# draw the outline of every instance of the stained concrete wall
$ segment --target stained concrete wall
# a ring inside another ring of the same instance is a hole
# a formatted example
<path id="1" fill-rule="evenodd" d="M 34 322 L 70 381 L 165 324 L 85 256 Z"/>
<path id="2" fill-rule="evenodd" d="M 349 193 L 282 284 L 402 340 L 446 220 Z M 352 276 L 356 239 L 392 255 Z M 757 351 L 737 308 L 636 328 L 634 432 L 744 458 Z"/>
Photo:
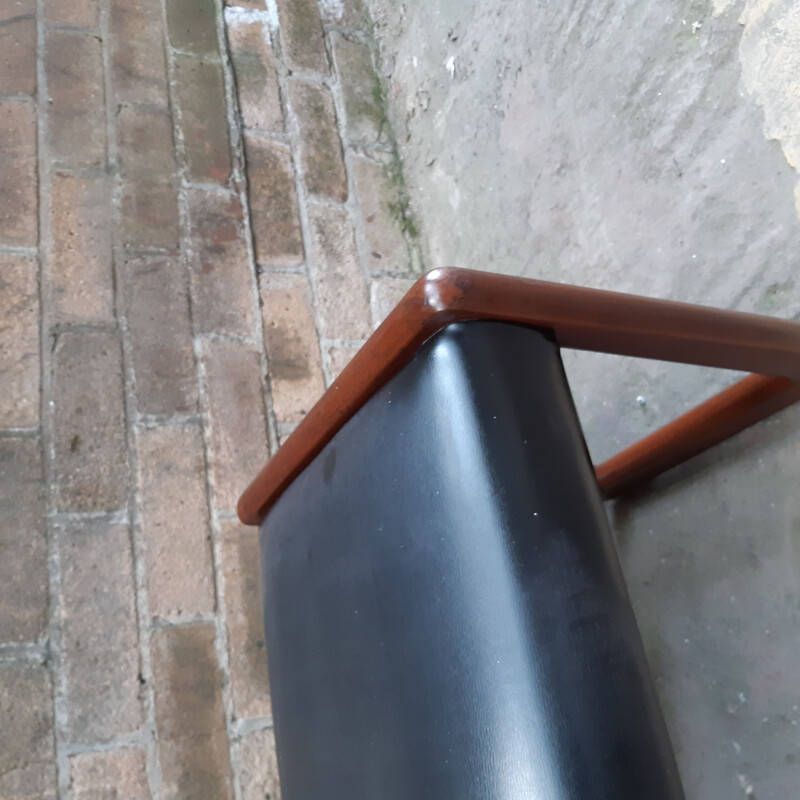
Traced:
<path id="1" fill-rule="evenodd" d="M 457 265 L 795 318 L 800 317 L 800 188 L 800 5 L 792 0 L 638 2 L 634 0 L 566 1 L 368 0 L 381 46 L 382 71 L 414 209 L 422 224 L 427 266 Z M 652 491 L 609 507 L 638 616 L 666 711 L 689 799 L 746 797 L 780 800 L 797 796 L 800 777 L 800 413 L 795 408 L 658 482 Z M 583 354 L 566 354 L 567 366 L 592 453 L 599 460 L 731 381 L 728 373 Z"/>

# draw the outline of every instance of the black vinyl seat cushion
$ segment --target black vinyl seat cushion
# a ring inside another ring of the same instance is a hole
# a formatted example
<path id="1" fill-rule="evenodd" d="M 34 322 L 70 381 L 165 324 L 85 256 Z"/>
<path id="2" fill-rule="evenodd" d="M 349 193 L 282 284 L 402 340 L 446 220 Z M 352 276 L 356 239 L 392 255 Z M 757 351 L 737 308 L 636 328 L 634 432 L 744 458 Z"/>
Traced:
<path id="1" fill-rule="evenodd" d="M 428 341 L 409 364 L 355 415 L 277 501 L 262 526 L 264 610 L 277 749 L 284 800 L 674 800 L 684 796 L 609 529 L 556 345 L 539 330 L 494 321 L 451 324 Z"/>

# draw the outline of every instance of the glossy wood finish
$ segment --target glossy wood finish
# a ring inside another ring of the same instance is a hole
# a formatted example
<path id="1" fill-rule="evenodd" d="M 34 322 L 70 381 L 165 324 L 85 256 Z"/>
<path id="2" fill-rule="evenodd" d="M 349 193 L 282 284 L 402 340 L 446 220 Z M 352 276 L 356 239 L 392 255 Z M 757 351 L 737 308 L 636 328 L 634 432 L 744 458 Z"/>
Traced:
<path id="1" fill-rule="evenodd" d="M 399 371 L 432 333 L 455 321 L 483 319 L 530 325 L 551 330 L 561 347 L 750 371 L 800 382 L 800 324 L 753 315 L 462 269 L 450 268 L 431 271 L 416 283 L 241 496 L 238 506 L 239 518 L 246 524 L 260 525 L 273 502 L 378 388 Z M 729 418 L 699 451 L 684 440 L 697 438 L 702 426 L 686 415 L 642 442 L 645 450 L 631 453 L 632 447 L 600 468 L 601 488 L 626 487 L 646 473 L 649 477 L 684 460 L 680 453 L 692 455 L 777 410 L 763 400 L 764 384 L 745 379 L 731 402 L 730 396 L 720 404 Z M 714 406 L 707 407 L 701 418 L 715 417 Z M 779 391 L 785 401 L 793 392 Z M 745 422 L 736 425 L 730 416 Z"/>
<path id="2" fill-rule="evenodd" d="M 596 475 L 600 489 L 606 499 L 615 498 L 719 443 L 754 424 L 800 400 L 800 384 L 786 378 L 757 375 L 750 375 L 723 391 L 596 467 Z"/>

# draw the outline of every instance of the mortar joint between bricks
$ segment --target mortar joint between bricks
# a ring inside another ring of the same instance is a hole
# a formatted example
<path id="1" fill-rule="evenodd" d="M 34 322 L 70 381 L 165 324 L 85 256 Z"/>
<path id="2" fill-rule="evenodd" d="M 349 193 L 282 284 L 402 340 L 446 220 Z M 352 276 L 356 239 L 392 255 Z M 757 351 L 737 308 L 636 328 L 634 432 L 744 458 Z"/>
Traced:
<path id="1" fill-rule="evenodd" d="M 234 187 L 215 183 L 206 183 L 193 181 L 184 179 L 181 184 L 183 188 L 190 191 L 194 190 L 217 194 L 229 197 L 238 197 L 238 192 Z"/>
<path id="2" fill-rule="evenodd" d="M 50 336 L 56 338 L 68 333 L 93 334 L 110 334 L 114 336 L 119 336 L 121 329 L 119 323 L 116 319 L 114 322 L 100 322 L 90 323 L 65 321 L 56 323 L 50 326 Z"/>
<path id="3" fill-rule="evenodd" d="M 0 102 L 21 102 L 34 107 L 37 107 L 37 102 L 35 97 L 25 94 L 11 93 L 9 94 L 0 94 Z"/>
<path id="4" fill-rule="evenodd" d="M 273 716 L 265 716 L 267 717 L 241 718 L 234 721 L 234 734 L 237 741 L 238 741 L 250 734 L 260 731 L 271 729 L 274 727 Z"/>
<path id="5" fill-rule="evenodd" d="M 254 346 L 259 346 L 256 337 L 214 332 L 202 332 L 195 335 L 197 339 L 203 342 L 227 342 L 243 344 Z"/>
<path id="6" fill-rule="evenodd" d="M 75 26 L 44 21 L 43 26 L 46 33 L 56 33 L 93 36 L 103 41 L 103 33 L 100 27 Z"/>
<path id="7" fill-rule="evenodd" d="M 110 173 L 105 164 L 93 163 L 95 164 L 79 164 L 61 163 L 54 165 L 51 171 L 60 175 L 66 175 L 83 178 L 91 179 L 104 178 Z"/>
<path id="8" fill-rule="evenodd" d="M 129 521 L 129 512 L 126 506 L 125 509 L 113 511 L 74 512 L 53 510 L 47 513 L 47 517 L 55 526 L 65 525 L 71 523 L 100 522 L 110 525 L 126 525 Z"/>
<path id="9" fill-rule="evenodd" d="M 287 80 L 298 81 L 325 87 L 329 89 L 338 82 L 338 78 L 333 71 L 328 75 L 310 71 L 303 71 L 291 70 L 284 66 Z"/>
<path id="10" fill-rule="evenodd" d="M 287 144 L 291 144 L 291 138 L 288 133 L 279 131 L 266 131 L 255 128 L 250 128 L 242 126 L 243 135 L 256 140 L 267 141 L 273 141 Z"/>
<path id="11" fill-rule="evenodd" d="M 0 429 L 0 439 L 32 439 L 38 437 L 41 431 L 40 425 L 35 427 L 13 428 L 6 428 Z"/>
<path id="12" fill-rule="evenodd" d="M 348 182 L 348 196 L 347 200 L 341 201 L 327 197 L 319 196 L 309 196 L 305 205 L 312 207 L 323 207 L 350 210 L 352 207 L 351 200 L 353 195 Z"/>
<path id="13" fill-rule="evenodd" d="M 118 117 L 121 111 L 126 110 L 130 110 L 142 113 L 161 113 L 165 111 L 165 107 L 159 103 L 148 100 L 119 100 L 114 95 L 114 101 L 111 105 L 111 110 L 113 110 L 112 119 Z M 167 107 L 166 111 L 169 111 L 169 107 Z"/>
<path id="14" fill-rule="evenodd" d="M 39 240 L 40 368 L 41 390 L 40 413 L 42 470 L 45 487 L 45 508 L 48 515 L 55 511 L 53 476 L 53 406 L 51 353 L 53 340 L 49 330 L 51 306 L 49 271 L 50 254 L 50 168 L 47 138 L 48 100 L 46 68 L 46 32 L 44 22 L 44 0 L 36 0 L 37 50 L 36 66 L 37 76 L 37 133 Z M 68 781 L 68 765 L 63 750 L 63 732 L 66 726 L 66 714 L 60 654 L 59 599 L 61 580 L 60 560 L 53 525 L 48 521 L 46 525 L 47 549 L 47 566 L 50 601 L 46 640 L 46 658 L 52 686 L 54 761 L 58 798 L 64 797 Z"/>
<path id="15" fill-rule="evenodd" d="M 272 274 L 279 275 L 283 274 L 288 275 L 301 275 L 306 276 L 308 272 L 306 265 L 304 263 L 297 265 L 268 265 L 256 264 L 256 272 L 258 276 Z"/>
<path id="16" fill-rule="evenodd" d="M 221 58 L 220 54 L 197 52 L 176 47 L 170 44 L 169 49 L 173 55 L 189 57 L 190 58 L 207 63 L 218 64 Z"/>
<path id="17" fill-rule="evenodd" d="M 140 744 L 145 751 L 145 768 L 148 786 L 154 800 L 161 799 L 161 772 L 156 745 L 155 701 L 150 640 L 151 633 L 144 546 L 141 534 L 141 498 L 137 468 L 138 462 L 138 443 L 136 423 L 138 413 L 132 350 L 131 335 L 127 321 L 121 283 L 123 264 L 127 258 L 175 257 L 175 253 L 159 248 L 124 247 L 120 242 L 122 226 L 121 202 L 123 190 L 121 173 L 115 168 L 112 183 L 114 244 L 112 248 L 115 304 L 122 334 L 122 348 L 126 434 L 129 457 L 129 496 L 128 519 L 132 574 L 138 638 L 139 680 L 142 685 L 143 724 Z M 117 138 L 117 120 L 121 110 L 126 107 L 160 113 L 162 109 L 158 104 L 140 103 L 125 104 L 118 102 L 109 66 L 109 48 L 105 46 L 106 70 L 106 118 L 109 142 L 108 149 L 111 163 L 118 165 Z M 109 5 L 104 3 L 101 10 L 104 29 L 109 34 Z M 171 113 L 168 81 L 165 73 L 165 97 L 167 113 Z M 162 50 L 166 31 L 163 7 L 161 11 Z M 165 72 L 167 63 L 165 51 L 164 56 Z"/>
<path id="18" fill-rule="evenodd" d="M 151 790 L 155 788 L 151 773 L 151 760 L 148 750 L 152 750 L 154 737 L 154 717 L 152 675 L 150 669 L 149 641 L 146 628 L 147 602 L 142 603 L 140 573 L 142 557 L 138 538 L 137 515 L 140 504 L 137 469 L 137 444 L 134 426 L 137 408 L 130 336 L 123 293 L 123 265 L 127 254 L 124 248 L 119 246 L 121 209 L 122 179 L 120 172 L 117 133 L 117 120 L 121 107 L 117 101 L 111 61 L 111 36 L 110 3 L 102 3 L 99 9 L 104 73 L 105 111 L 109 188 L 112 201 L 112 245 L 111 250 L 113 303 L 121 340 L 121 374 L 123 385 L 123 409 L 127 455 L 126 475 L 127 499 L 124 523 L 127 528 L 129 563 L 129 574 L 133 603 L 141 716 L 142 729 L 121 738 L 138 744 L 146 753 L 146 770 Z"/>
<path id="19" fill-rule="evenodd" d="M 46 666 L 49 660 L 49 647 L 47 634 L 39 638 L 36 642 L 6 643 L 0 644 L 0 665 L 5 664 L 28 663 L 38 664 Z"/>
<path id="20" fill-rule="evenodd" d="M 151 629 L 154 631 L 183 627 L 190 627 L 215 623 L 218 616 L 216 612 L 198 612 L 184 615 L 156 616 L 151 617 L 150 622 Z"/>
<path id="21" fill-rule="evenodd" d="M 118 250 L 117 258 L 128 259 L 152 259 L 175 260 L 179 259 L 181 254 L 178 249 L 136 246 L 118 246 L 114 249 Z"/>
<path id="22" fill-rule="evenodd" d="M 113 739 L 87 743 L 67 743 L 64 747 L 65 754 L 68 758 L 73 756 L 114 751 L 120 748 L 135 747 L 144 749 L 149 732 L 145 726 L 139 729 Z"/>
<path id="23" fill-rule="evenodd" d="M 195 427 L 202 425 L 203 419 L 202 414 L 177 415 L 157 415 L 140 413 L 135 416 L 133 424 L 136 431 L 165 427 Z"/>
<path id="24" fill-rule="evenodd" d="M 221 58 L 233 171 L 238 189 L 244 227 L 254 327 L 252 341 L 259 354 L 260 372 L 259 381 L 266 438 L 269 447 L 278 439 L 274 427 L 274 417 L 269 383 L 266 378 L 268 368 L 250 212 L 243 132 L 231 57 L 229 50 L 224 10 L 220 0 L 216 0 L 218 45 Z M 230 670 L 227 609 L 222 544 L 222 532 L 210 466 L 207 461 L 208 500 L 212 533 L 212 561 L 214 570 L 217 610 L 217 633 L 216 640 L 218 660 L 224 676 L 222 690 L 234 799 L 242 800 L 242 768 L 234 727 L 235 712 Z M 204 425 L 204 446 L 208 452 L 207 430 Z M 205 389 L 206 373 L 201 369 L 201 383 Z M 264 32 L 270 34 L 265 25 Z"/>
<path id="25" fill-rule="evenodd" d="M 0 254 L 5 255 L 33 258 L 39 257 L 39 247 L 16 247 L 4 245 L 0 245 Z"/>
<path id="26" fill-rule="evenodd" d="M 231 53 L 229 49 L 228 27 L 223 8 L 219 30 L 219 45 L 223 60 L 223 69 L 228 109 L 234 167 L 242 175 L 238 182 L 247 253 L 254 318 L 254 333 L 260 356 L 261 366 L 261 381 L 267 441 L 270 454 L 276 451 L 279 441 L 274 412 L 263 318 L 259 276 L 261 271 L 255 257 L 255 244 L 249 194 L 249 178 L 246 167 L 246 157 L 244 145 L 245 130 L 237 92 Z M 277 74 L 278 64 L 278 51 L 277 30 L 272 30 L 270 23 L 263 23 L 261 32 L 265 49 L 272 54 Z M 285 118 L 285 90 L 278 87 L 279 98 Z M 288 135 L 284 133 L 274 139 L 291 147 Z M 273 7 L 274 17 L 277 20 L 277 7 Z"/>

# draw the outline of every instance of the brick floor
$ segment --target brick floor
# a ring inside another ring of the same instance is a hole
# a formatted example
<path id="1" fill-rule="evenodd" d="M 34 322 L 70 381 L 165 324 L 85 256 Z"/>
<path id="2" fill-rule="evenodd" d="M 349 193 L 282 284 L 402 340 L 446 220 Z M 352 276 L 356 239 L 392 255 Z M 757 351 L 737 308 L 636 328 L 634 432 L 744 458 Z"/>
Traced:
<path id="1" fill-rule="evenodd" d="M 416 276 L 418 243 L 410 237 L 393 143 L 373 65 L 374 45 L 363 3 L 306 0 L 127 0 L 7 0 L 0 10 L 0 430 L 0 799 L 221 798 L 277 800 L 279 792 L 260 601 L 257 532 L 235 521 L 235 500 L 250 478 L 294 428 Z"/>

